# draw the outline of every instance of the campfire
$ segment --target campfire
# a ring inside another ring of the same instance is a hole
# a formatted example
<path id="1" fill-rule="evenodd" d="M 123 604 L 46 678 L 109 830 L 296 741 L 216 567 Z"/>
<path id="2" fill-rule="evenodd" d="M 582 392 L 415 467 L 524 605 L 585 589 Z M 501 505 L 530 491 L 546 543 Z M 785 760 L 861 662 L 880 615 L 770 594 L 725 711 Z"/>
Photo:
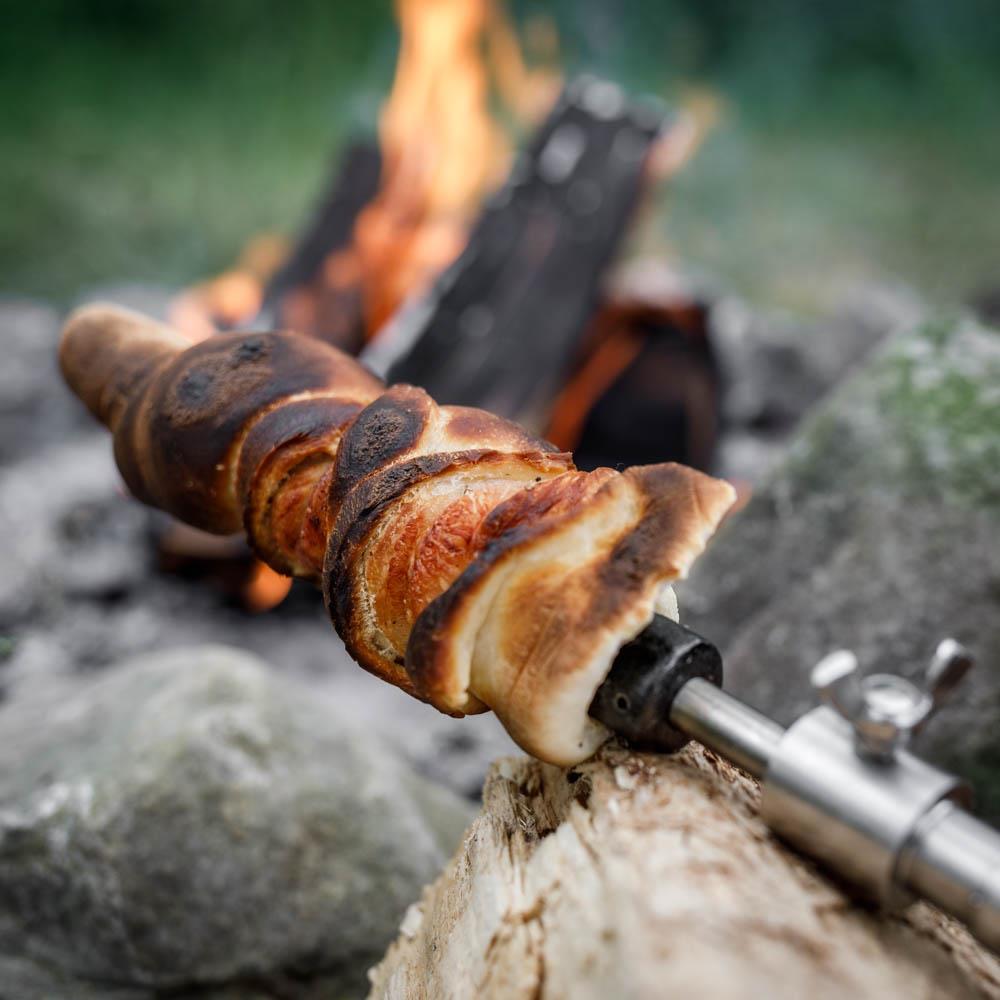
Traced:
<path id="1" fill-rule="evenodd" d="M 251 240 L 230 270 L 179 295 L 169 319 L 194 341 L 231 329 L 293 328 L 347 350 L 390 381 L 419 383 L 441 401 L 482 407 L 517 420 L 576 454 L 580 467 L 675 460 L 710 470 L 718 430 L 720 385 L 709 332 L 707 304 L 677 285 L 666 259 L 643 268 L 653 281 L 614 278 L 614 268 L 644 199 L 690 159 L 719 112 L 711 95 L 695 94 L 677 114 L 652 100 L 635 100 L 610 81 L 585 77 L 563 83 L 554 28 L 544 19 L 527 23 L 521 39 L 500 4 L 491 0 L 397 0 L 401 41 L 393 85 L 379 116 L 377 143 L 361 136 L 349 141 L 325 192 L 296 241 L 265 234 Z M 178 571 L 207 573 L 248 608 L 264 609 L 283 599 L 281 581 L 269 578 L 236 541 L 223 546 L 171 528 L 159 545 L 169 553 L 161 562 Z"/>
<path id="2" fill-rule="evenodd" d="M 8 356 L 0 370 L 4 574 L 0 574 L 0 723 L 8 753 L 0 796 L 1 979 L 11 996 L 501 996 L 980 995 L 1000 982 L 1000 930 L 1000 837 L 968 811 L 966 776 L 988 821 L 1000 818 L 996 579 L 1000 338 L 968 318 L 939 319 L 909 290 L 844 288 L 834 313 L 811 316 L 740 296 L 750 276 L 713 258 L 703 223 L 665 221 L 657 196 L 688 163 L 722 108 L 712 92 L 649 100 L 608 79 L 567 73 L 551 23 L 511 21 L 498 0 L 399 0 L 400 58 L 372 133 L 347 135 L 300 233 L 260 232 L 231 251 L 232 267 L 177 294 L 174 246 L 140 287 L 127 267 L 72 303 L 0 300 Z M 760 126 L 744 114 L 693 191 L 725 226 L 732 255 L 753 252 L 727 198 L 715 200 L 733 151 Z M 163 103 L 163 143 L 179 146 L 171 122 L 225 132 L 261 142 L 204 100 L 201 79 Z M 268 106 L 235 99 L 291 136 L 331 98 L 299 77 Z M 252 64 L 257 92 L 298 55 L 329 66 L 329 33 L 304 52 L 299 20 L 285 50 L 271 28 Z M 300 145 L 255 160 L 255 172 L 275 164 L 275 199 L 302 170 Z M 200 190 L 230 183 L 232 163 L 197 159 Z M 608 52 L 631 39 L 626 17 L 608 4 Z M 129 239 L 110 216 L 93 240 Z M 563 6 L 580 38 L 597 22 Z M 222 233 L 235 216 L 218 200 L 211 219 Z M 71 192 L 101 210 L 100 183 Z M 786 250 L 779 273 L 800 276 Z M 727 72 L 733 103 L 748 98 Z M 717 272 L 696 284 L 698 260 Z"/>
<path id="3" fill-rule="evenodd" d="M 528 67 L 522 45 L 502 7 L 491 0 L 398 0 L 396 7 L 401 39 L 394 83 L 379 115 L 377 144 L 361 137 L 351 142 L 331 178 L 330 186 L 294 249 L 274 235 L 252 239 L 231 270 L 184 293 L 174 304 L 171 320 L 194 339 L 256 321 L 267 304 L 276 324 L 308 332 L 347 348 L 374 337 L 407 298 L 422 291 L 462 250 L 480 203 L 505 180 L 518 137 L 545 115 L 557 95 L 562 80 L 555 66 L 557 44 L 551 23 L 541 19 L 528 24 L 529 47 L 538 64 Z M 342 318 L 348 304 L 353 325 L 348 327 Z"/>

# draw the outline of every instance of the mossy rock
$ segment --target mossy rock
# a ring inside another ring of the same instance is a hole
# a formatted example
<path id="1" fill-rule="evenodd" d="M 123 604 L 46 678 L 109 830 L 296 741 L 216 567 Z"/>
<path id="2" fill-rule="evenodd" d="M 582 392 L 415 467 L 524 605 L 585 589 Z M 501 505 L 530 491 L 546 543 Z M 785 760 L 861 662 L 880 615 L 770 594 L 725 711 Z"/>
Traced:
<path id="1" fill-rule="evenodd" d="M 16 983 L 18 1000 L 59 997 L 335 997 L 364 995 L 367 971 L 395 935 L 406 908 L 443 866 L 470 816 L 467 804 L 419 778 L 371 735 L 358 731 L 336 704 L 269 670 L 255 657 L 224 647 L 200 647 L 124 663 L 99 679 L 41 679 L 0 711 L 0 744 L 9 749 L 0 764 L 0 984 Z"/>
<path id="2" fill-rule="evenodd" d="M 939 639 L 952 635 L 972 649 L 979 663 L 969 681 L 923 735 L 918 749 L 973 780 L 982 813 L 1000 820 L 1000 334 L 966 319 L 932 321 L 889 342 L 806 421 L 785 458 L 743 510 L 726 524 L 681 591 L 681 609 L 689 625 L 718 641 L 725 652 L 728 688 L 787 724 L 814 703 L 807 676 L 814 663 L 834 648 L 853 648 L 865 669 L 894 671 L 918 679 Z"/>

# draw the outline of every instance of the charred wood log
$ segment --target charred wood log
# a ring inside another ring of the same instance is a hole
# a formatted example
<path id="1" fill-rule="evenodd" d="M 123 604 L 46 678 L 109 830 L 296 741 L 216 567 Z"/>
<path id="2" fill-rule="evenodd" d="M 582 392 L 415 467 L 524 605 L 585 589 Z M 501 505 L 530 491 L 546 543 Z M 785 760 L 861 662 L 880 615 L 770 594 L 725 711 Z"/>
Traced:
<path id="1" fill-rule="evenodd" d="M 581 468 L 676 461 L 707 471 L 712 467 L 720 422 L 720 373 L 710 337 L 707 302 L 695 297 L 649 301 L 620 297 L 602 303 L 586 337 L 580 359 L 555 401 L 546 436 L 561 448 L 570 451 Z"/>
<path id="2" fill-rule="evenodd" d="M 647 155 L 666 122 L 661 109 L 627 102 L 620 88 L 602 81 L 581 78 L 570 85 L 513 169 L 506 185 L 490 200 L 473 229 L 465 250 L 425 297 L 404 310 L 379 336 L 364 360 L 390 380 L 423 385 L 445 402 L 486 407 L 504 416 L 530 420 L 545 410 L 565 374 L 596 305 L 601 275 L 618 248 L 639 195 Z"/>
<path id="3" fill-rule="evenodd" d="M 330 275 L 324 275 L 324 268 L 335 270 L 335 258 L 338 253 L 349 253 L 357 217 L 378 191 L 382 160 L 377 145 L 369 141 L 356 141 L 348 146 L 331 177 L 328 187 L 285 263 L 272 278 L 265 292 L 261 314 L 255 325 L 287 326 L 318 337 L 352 353 L 357 353 L 364 339 L 360 281 L 351 273 L 343 281 L 331 280 Z"/>

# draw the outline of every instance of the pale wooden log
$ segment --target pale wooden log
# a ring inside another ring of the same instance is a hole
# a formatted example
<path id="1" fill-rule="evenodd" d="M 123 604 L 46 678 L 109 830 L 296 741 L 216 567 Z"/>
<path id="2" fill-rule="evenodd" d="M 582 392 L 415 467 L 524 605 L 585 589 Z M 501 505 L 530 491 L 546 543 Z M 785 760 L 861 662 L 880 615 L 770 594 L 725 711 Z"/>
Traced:
<path id="1" fill-rule="evenodd" d="M 902 917 L 880 915 L 849 902 L 829 881 L 774 840 L 757 817 L 758 788 L 754 782 L 701 747 L 693 745 L 673 758 L 634 754 L 608 746 L 595 760 L 566 771 L 528 759 L 503 760 L 494 766 L 484 789 L 484 806 L 448 869 L 406 916 L 399 937 L 373 972 L 371 997 L 398 1000 L 469 998 L 606 1000 L 660 998 L 908 998 L 1000 997 L 1000 961 L 977 945 L 962 927 L 922 903 Z"/>

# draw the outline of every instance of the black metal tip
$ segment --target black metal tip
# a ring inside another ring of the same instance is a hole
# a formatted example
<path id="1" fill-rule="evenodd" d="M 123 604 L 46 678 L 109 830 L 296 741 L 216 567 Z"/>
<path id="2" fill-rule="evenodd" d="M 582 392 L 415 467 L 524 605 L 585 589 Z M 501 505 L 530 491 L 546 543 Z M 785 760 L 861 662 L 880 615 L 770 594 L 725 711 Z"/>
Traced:
<path id="1" fill-rule="evenodd" d="M 590 715 L 607 726 L 636 748 L 672 753 L 685 745 L 689 738 L 671 725 L 669 719 L 672 703 L 680 689 L 692 678 L 699 677 L 721 687 L 723 674 L 721 655 L 716 647 L 692 631 L 664 616 L 656 615 L 651 623 L 633 640 L 621 648 L 606 679 L 598 689 L 589 708 Z"/>

